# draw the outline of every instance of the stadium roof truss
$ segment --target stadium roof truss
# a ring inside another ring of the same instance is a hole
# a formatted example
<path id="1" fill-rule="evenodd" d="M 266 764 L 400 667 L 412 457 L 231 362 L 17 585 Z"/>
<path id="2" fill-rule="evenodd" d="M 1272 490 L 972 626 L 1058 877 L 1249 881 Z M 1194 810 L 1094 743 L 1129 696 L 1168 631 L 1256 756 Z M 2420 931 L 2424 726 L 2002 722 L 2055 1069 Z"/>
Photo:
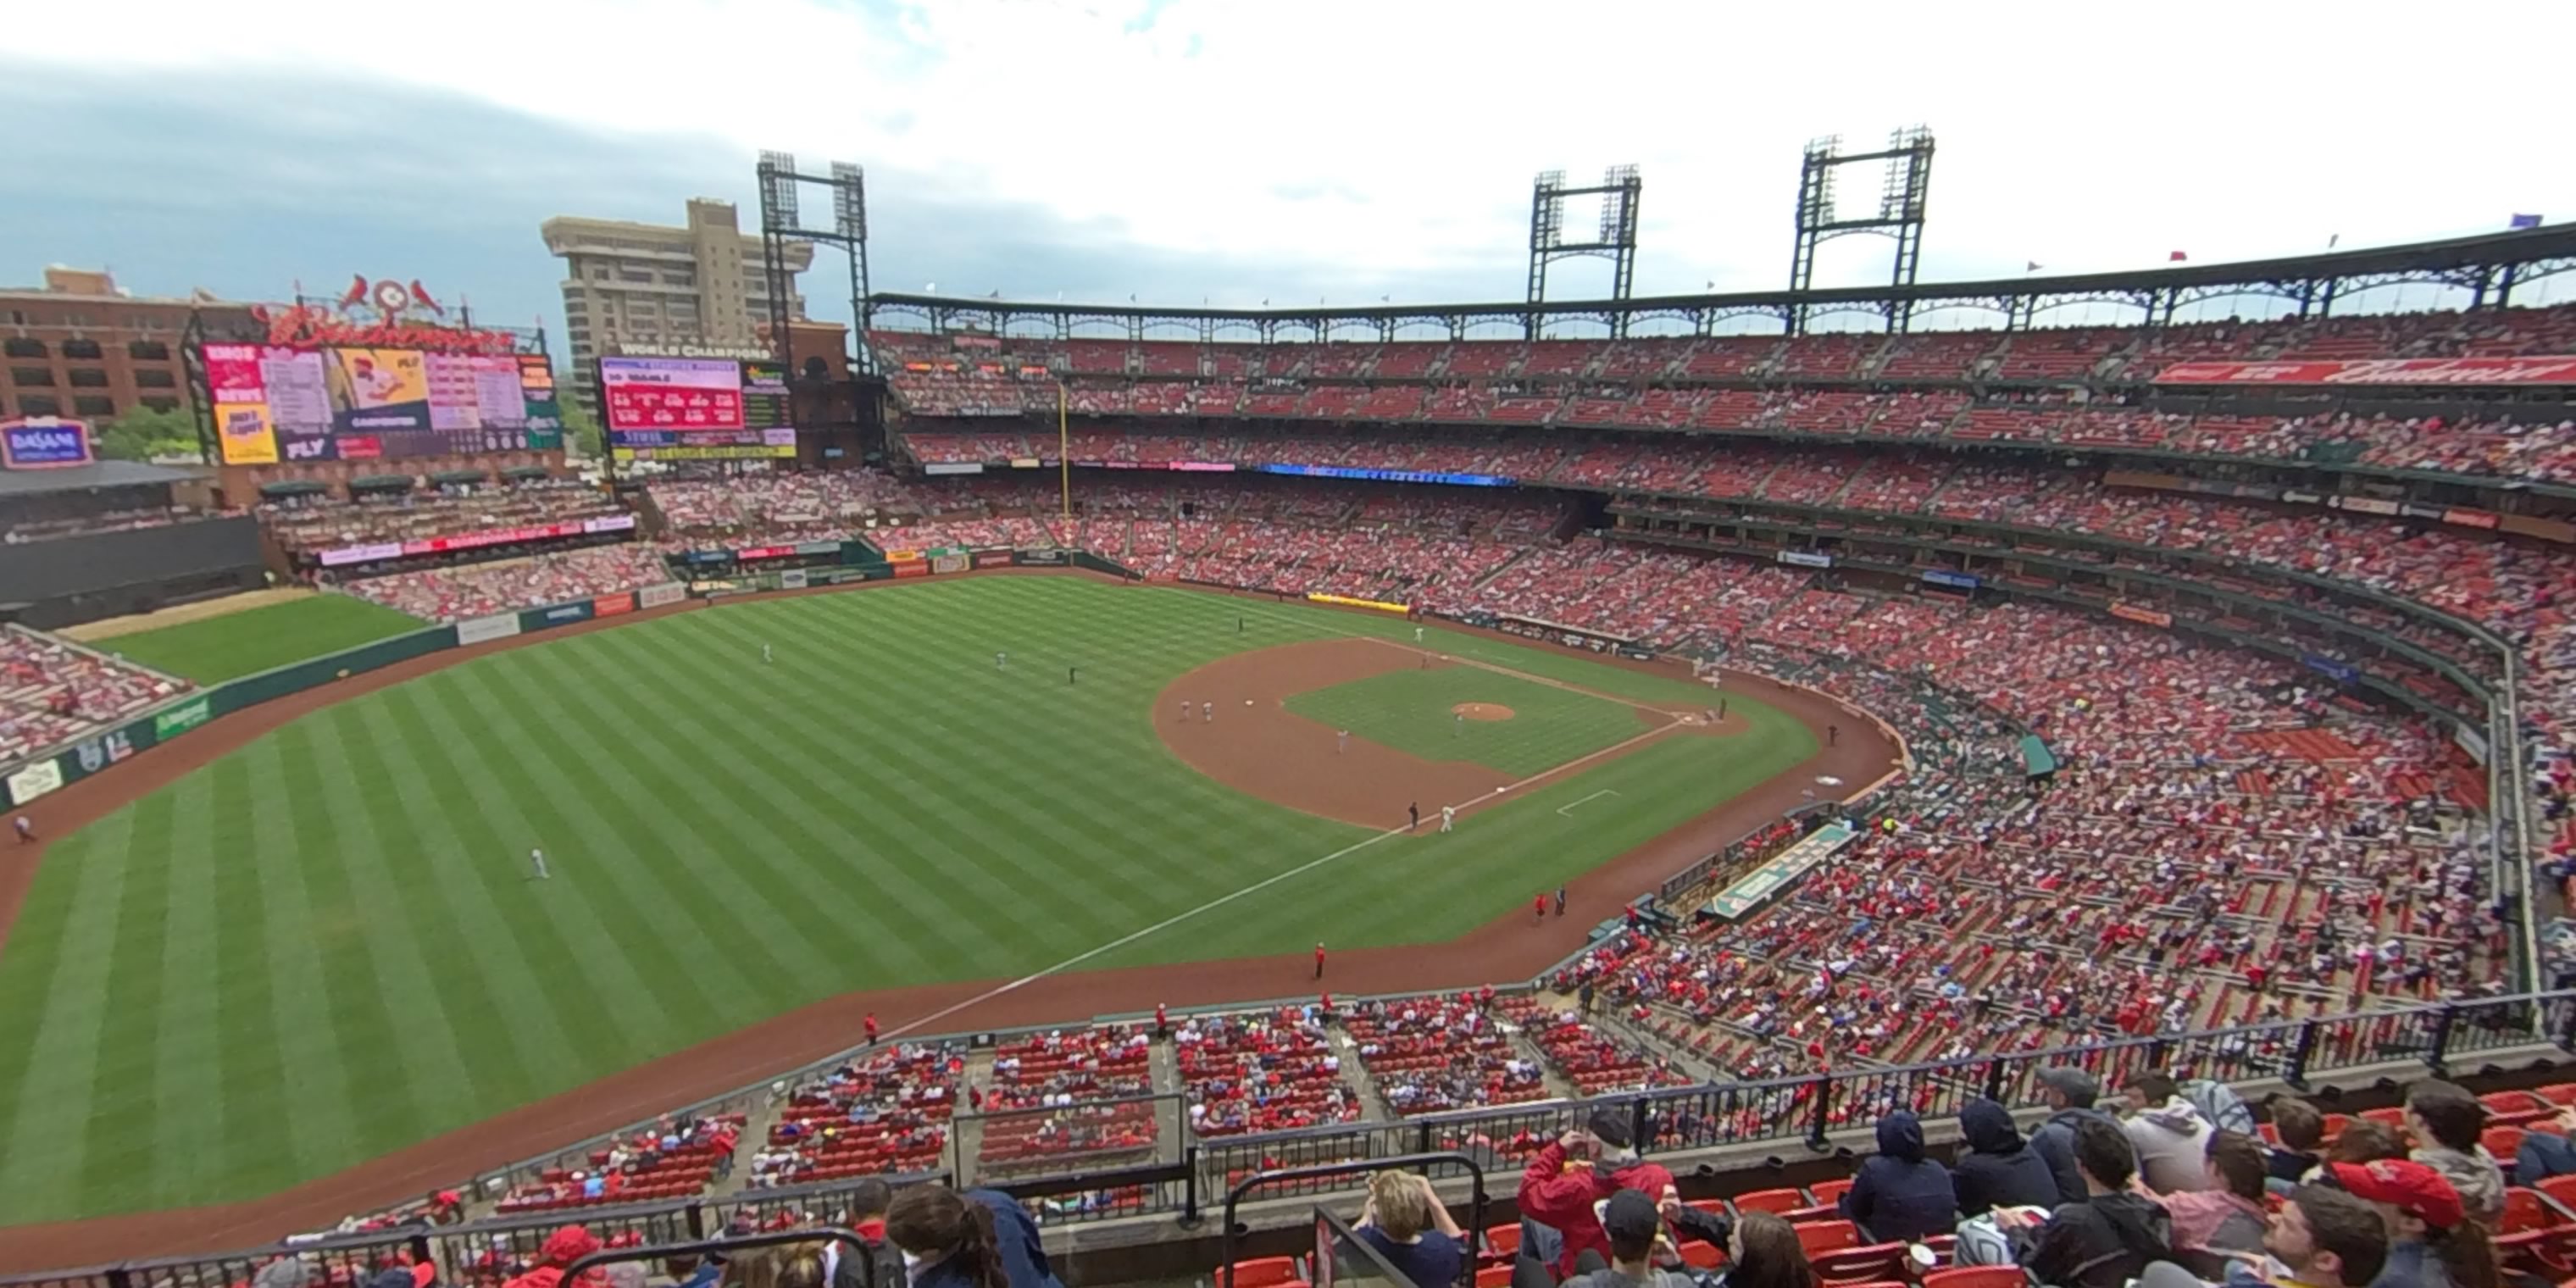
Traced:
<path id="1" fill-rule="evenodd" d="M 2107 303 L 2137 310 L 2134 324 L 2164 325 L 2188 305 L 2238 296 L 2292 302 L 2299 316 L 2326 315 L 2355 295 L 2392 286 L 2427 284 L 2467 291 L 2473 308 L 2509 305 L 2517 288 L 2576 269 L 2576 222 L 2526 230 L 2388 247 L 2225 264 L 2191 265 L 2125 272 L 1915 285 L 1646 297 L 1629 300 L 1541 301 L 1251 309 L 1020 302 L 887 292 L 869 297 L 871 318 L 934 332 L 968 331 L 1043 339 L 1108 338 L 1289 343 L 1358 339 L 1392 342 L 1405 330 L 1431 330 L 1450 340 L 1471 339 L 1470 330 L 1489 327 L 1522 339 L 1528 318 L 1599 328 L 1581 339 L 1657 334 L 1638 325 L 1657 321 L 1679 327 L 1665 335 L 1755 334 L 1718 329 L 1738 321 L 1759 320 L 1771 335 L 1786 332 L 1790 318 L 1848 312 L 1874 314 L 1883 321 L 1933 309 L 1973 309 L 2002 314 L 2007 330 L 2035 326 L 2040 316 L 2066 306 Z"/>

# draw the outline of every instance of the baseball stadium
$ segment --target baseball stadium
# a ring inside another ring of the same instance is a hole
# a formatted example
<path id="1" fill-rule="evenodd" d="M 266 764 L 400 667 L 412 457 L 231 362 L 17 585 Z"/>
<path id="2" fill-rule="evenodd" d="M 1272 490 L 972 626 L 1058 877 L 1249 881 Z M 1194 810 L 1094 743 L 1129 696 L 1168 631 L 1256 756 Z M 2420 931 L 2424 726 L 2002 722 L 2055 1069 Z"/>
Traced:
<path id="1" fill-rule="evenodd" d="M 171 355 L 199 434 L 195 464 L 104 460 L 82 421 L 17 414 L 0 478 L 0 1034 L 0 1286 L 542 1285 L 648 1260 L 713 1285 L 780 1246 L 861 1247 L 893 1204 L 952 1189 L 1026 1215 L 1040 1266 L 1066 1283 L 1433 1284 L 1383 1244 L 1398 1171 L 1426 1176 L 1458 1285 L 1552 1284 L 1589 1238 L 1626 1265 L 1617 1199 L 1660 1173 L 1675 1265 L 1750 1269 L 1755 1223 L 1785 1219 L 1814 1285 L 2096 1284 L 1983 1253 L 1970 1162 L 2077 1139 L 2075 1208 L 2123 1189 L 2087 1149 L 2126 1095 L 2135 1162 L 2158 1194 L 2218 1186 L 2230 1140 L 2324 1169 L 2438 1155 L 2494 1182 L 2406 1212 L 2540 1283 L 2576 1264 L 2576 933 L 2560 883 L 2575 867 L 2576 305 L 2532 302 L 2576 261 L 2576 224 L 2249 262 L 1963 283 L 1915 281 L 1932 136 L 1909 130 L 1880 153 L 1806 156 L 1790 290 L 1635 297 L 1637 172 L 1535 187 L 1526 300 L 1323 309 L 1039 303 L 874 290 L 860 172 L 758 165 L 772 307 L 756 347 L 613 351 L 561 370 L 545 336 L 424 312 L 418 283 L 193 314 Z M 846 252 L 854 330 L 789 315 L 788 257 Z M 1893 281 L 1817 287 L 1815 245 L 1854 230 L 1898 240 Z M 1890 1224 L 1885 1175 L 1955 1163 L 1960 1203 L 1923 1228 Z M 1878 219 L 1834 219 L 1826 176 L 1854 160 L 1901 175 Z M 1616 262 L 1609 298 L 1549 298 L 1547 265 L 1575 253 Z M 607 433 L 598 459 L 568 451 L 562 418 L 578 384 Z M 97 344 L 21 323 L 12 362 Z M 1601 203 L 1600 241 L 1569 240 L 1565 201 Z M 809 228 L 791 193 L 821 186 L 836 218 Z M 2254 1187 L 2250 1213 L 2312 1202 Z"/>

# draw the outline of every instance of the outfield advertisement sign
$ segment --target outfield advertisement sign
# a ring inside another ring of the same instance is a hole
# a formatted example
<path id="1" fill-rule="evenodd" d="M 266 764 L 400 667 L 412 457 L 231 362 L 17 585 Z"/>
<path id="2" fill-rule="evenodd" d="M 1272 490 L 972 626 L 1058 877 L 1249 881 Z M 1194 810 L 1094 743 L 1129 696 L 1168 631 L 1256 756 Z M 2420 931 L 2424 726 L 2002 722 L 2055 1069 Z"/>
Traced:
<path id="1" fill-rule="evenodd" d="M 1046 549 L 1022 549 L 1014 552 L 1014 560 L 1018 565 L 1039 566 L 1064 566 L 1067 562 L 1066 552 L 1057 548 Z"/>
<path id="2" fill-rule="evenodd" d="M 154 741 L 164 741 L 203 725 L 211 718 L 211 697 L 201 695 L 181 704 L 158 713 L 153 718 Z"/>
<path id="3" fill-rule="evenodd" d="M 511 613 L 464 620 L 455 624 L 459 645 L 478 644 L 515 636 L 521 632 L 520 614 Z"/>
<path id="4" fill-rule="evenodd" d="M 602 618 L 630 613 L 636 609 L 636 599 L 631 591 L 595 598 L 590 604 L 593 618 Z"/>
<path id="5" fill-rule="evenodd" d="M 779 584 L 781 589 L 806 589 L 809 583 L 807 570 L 801 568 L 781 571 Z"/>
<path id="6" fill-rule="evenodd" d="M 637 601 L 639 608 L 647 609 L 659 607 L 679 602 L 686 597 L 686 588 L 683 583 L 672 582 L 643 588 L 637 592 Z"/>
<path id="7" fill-rule="evenodd" d="M 1829 568 L 1834 565 L 1831 555 L 1815 552 L 1791 550 L 1780 550 L 1776 557 L 1779 564 L 1817 568 Z"/>
<path id="8" fill-rule="evenodd" d="M 65 777 L 58 758 L 49 757 L 34 764 L 28 765 L 5 780 L 12 803 L 23 804 L 55 791 L 64 785 Z"/>
<path id="9" fill-rule="evenodd" d="M 977 475 L 984 472 L 984 465 L 979 462 L 940 462 L 923 465 L 924 473 L 930 476 L 961 475 Z"/>
<path id="10" fill-rule="evenodd" d="M 972 566 L 979 569 L 988 567 L 1009 566 L 1014 563 L 1014 551 L 1007 549 L 973 551 L 971 555 Z"/>

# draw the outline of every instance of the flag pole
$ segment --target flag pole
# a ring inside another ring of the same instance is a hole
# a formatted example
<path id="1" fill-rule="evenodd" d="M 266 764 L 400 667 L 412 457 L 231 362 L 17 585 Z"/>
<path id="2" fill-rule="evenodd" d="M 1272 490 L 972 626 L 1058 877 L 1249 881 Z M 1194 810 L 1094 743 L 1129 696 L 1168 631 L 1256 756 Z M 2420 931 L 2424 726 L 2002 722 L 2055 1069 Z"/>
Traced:
<path id="1" fill-rule="evenodd" d="M 1069 458 L 1069 431 L 1067 425 L 1067 396 L 1065 384 L 1058 382 L 1060 501 L 1061 516 L 1069 521 L 1071 517 L 1070 509 Z"/>

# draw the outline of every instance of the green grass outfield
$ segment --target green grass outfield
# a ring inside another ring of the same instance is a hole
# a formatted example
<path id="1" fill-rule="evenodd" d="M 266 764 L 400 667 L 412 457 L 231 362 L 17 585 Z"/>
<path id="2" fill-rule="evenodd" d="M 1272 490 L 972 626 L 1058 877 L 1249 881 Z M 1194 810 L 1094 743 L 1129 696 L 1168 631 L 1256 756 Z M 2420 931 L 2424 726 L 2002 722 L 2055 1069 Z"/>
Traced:
<path id="1" fill-rule="evenodd" d="M 1470 762 L 1518 776 L 1530 775 L 1648 732 L 1648 727 L 1632 706 L 1471 665 L 1395 671 L 1289 697 L 1287 710 L 1425 760 Z M 1501 721 L 1459 720 L 1452 708 L 1471 701 L 1510 707 L 1514 717 Z"/>
<path id="2" fill-rule="evenodd" d="M 1072 578 L 988 578 L 738 604 L 559 639 L 477 659 L 307 716 L 53 845 L 0 963 L 0 1220 L 26 1222 L 246 1198 L 338 1169 L 846 990 L 1039 972 L 1374 835 L 1237 794 L 1188 770 L 1155 737 L 1152 697 L 1180 672 L 1246 648 L 1343 634 L 1411 632 L 1397 620 Z M 1366 881 L 1329 863 L 1085 962 L 1100 967 L 1450 939 L 1783 769 L 1814 745 L 1784 714 L 1737 698 L 1759 737 L 1667 740 L 1463 819 L 1455 835 L 1398 836 L 1368 848 Z M 1628 696 L 1703 701 L 1706 689 L 1480 637 L 1435 631 L 1437 647 Z M 1557 808 L 1605 788 L 1619 791 L 1616 810 Z M 529 847 L 546 849 L 554 879 L 528 880 Z"/>
<path id="3" fill-rule="evenodd" d="M 96 641 L 93 647 L 205 686 L 425 628 L 427 623 L 382 606 L 342 594 L 320 594 L 223 616 Z"/>

